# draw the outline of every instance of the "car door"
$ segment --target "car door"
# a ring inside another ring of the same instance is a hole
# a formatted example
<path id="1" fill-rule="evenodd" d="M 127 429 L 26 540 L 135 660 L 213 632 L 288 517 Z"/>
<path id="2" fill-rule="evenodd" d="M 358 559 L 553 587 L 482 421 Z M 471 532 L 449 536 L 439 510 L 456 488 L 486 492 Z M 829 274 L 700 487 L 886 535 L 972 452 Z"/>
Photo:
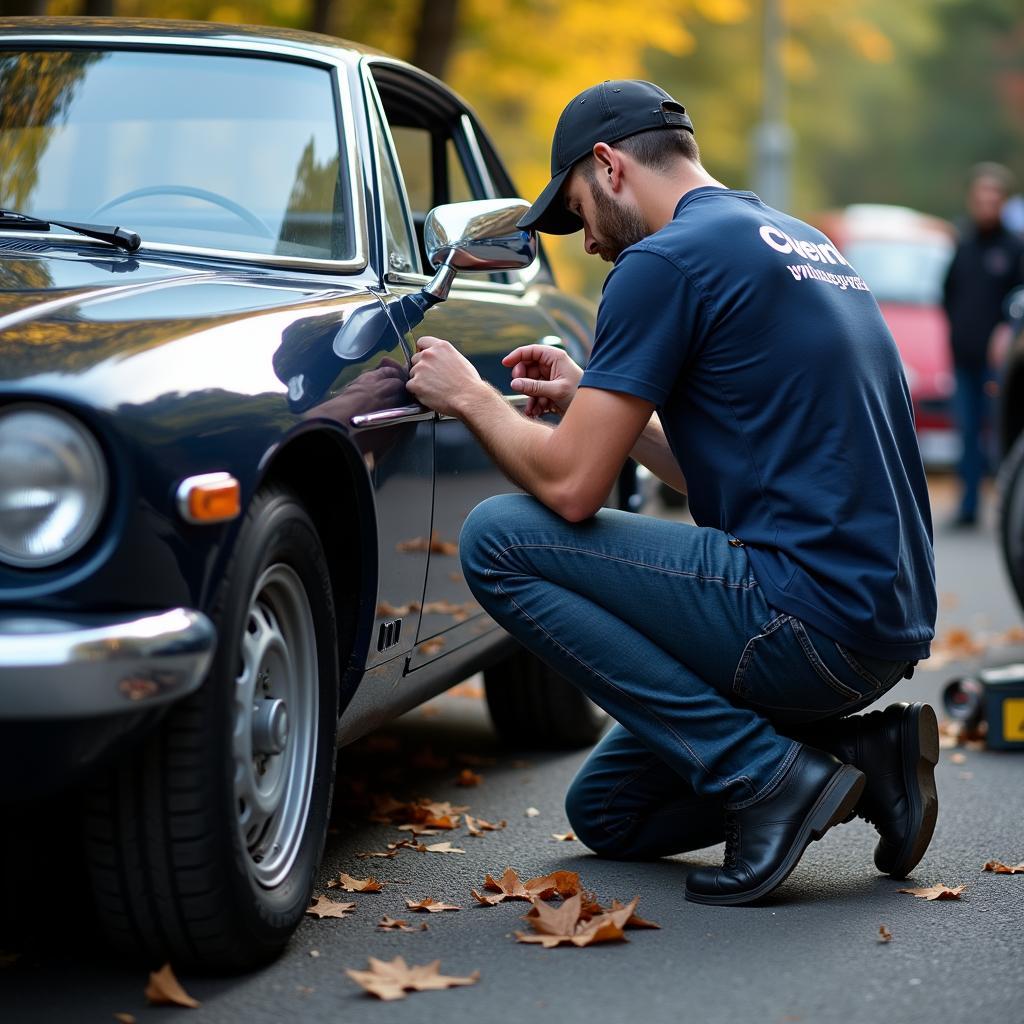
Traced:
<path id="1" fill-rule="evenodd" d="M 434 81 L 389 61 L 370 61 L 366 86 L 380 98 L 390 140 L 401 174 L 419 249 L 408 261 L 402 253 L 388 259 L 387 292 L 393 301 L 422 288 L 429 279 L 422 246 L 422 224 L 429 209 L 442 203 L 496 197 L 497 191 L 483 156 L 473 120 L 455 98 Z M 434 425 L 435 485 L 430 550 L 419 630 L 409 668 L 414 668 L 469 641 L 494 627 L 476 603 L 461 572 L 456 550 L 460 528 L 469 511 L 487 496 L 516 489 L 495 465 L 471 432 L 457 419 L 441 416 Z M 482 377 L 518 407 L 526 401 L 509 388 L 510 374 L 500 360 L 518 345 L 562 343 L 555 324 L 545 313 L 532 289 L 544 270 L 535 266 L 525 273 L 459 274 L 446 301 L 431 308 L 421 323 L 412 327 L 411 341 L 428 334 L 450 340 L 473 364 Z"/>

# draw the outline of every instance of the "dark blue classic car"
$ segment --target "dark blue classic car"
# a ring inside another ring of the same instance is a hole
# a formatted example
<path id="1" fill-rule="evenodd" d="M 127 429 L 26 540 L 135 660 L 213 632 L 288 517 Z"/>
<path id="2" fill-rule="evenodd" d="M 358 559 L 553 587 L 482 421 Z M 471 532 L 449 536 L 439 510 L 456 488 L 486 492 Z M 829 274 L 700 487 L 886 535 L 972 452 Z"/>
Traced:
<path id="1" fill-rule="evenodd" d="M 79 785 L 90 874 L 105 932 L 122 951 L 209 968 L 249 967 L 278 953 L 305 911 L 325 837 L 337 744 L 347 743 L 482 667 L 498 732 L 551 745 L 591 743 L 602 726 L 601 713 L 520 649 L 474 604 L 460 571 L 456 543 L 463 518 L 479 500 L 510 488 L 463 425 L 419 406 L 403 387 L 416 337 L 423 332 L 450 338 L 514 404 L 501 358 L 518 344 L 562 344 L 582 363 L 591 340 L 593 308 L 558 291 L 534 237 L 513 227 L 524 206 L 471 110 L 440 82 L 402 62 L 340 41 L 286 30 L 118 20 L 14 19 L 0 22 L 0 770 L 1 798 L 16 801 Z"/>

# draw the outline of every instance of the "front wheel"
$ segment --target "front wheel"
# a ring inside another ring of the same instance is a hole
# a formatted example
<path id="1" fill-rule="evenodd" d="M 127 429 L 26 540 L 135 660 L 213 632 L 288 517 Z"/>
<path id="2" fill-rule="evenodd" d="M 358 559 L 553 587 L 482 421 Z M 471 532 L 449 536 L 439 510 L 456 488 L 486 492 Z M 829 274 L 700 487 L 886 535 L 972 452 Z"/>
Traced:
<path id="1" fill-rule="evenodd" d="M 324 552 L 312 521 L 296 498 L 287 491 L 270 487 L 255 497 L 237 538 L 233 560 L 221 587 L 214 615 L 220 641 L 209 676 L 197 692 L 173 708 L 144 747 L 123 760 L 89 791 L 85 835 L 100 921 L 115 946 L 126 953 L 204 970 L 243 970 L 269 960 L 281 950 L 305 913 L 326 834 L 333 778 L 338 697 L 338 659 L 334 608 Z"/>
<path id="2" fill-rule="evenodd" d="M 608 724 L 608 715 L 580 691 L 525 648 L 520 649 L 485 671 L 485 694 L 493 724 L 501 739 L 510 745 L 535 747 L 545 749 L 573 749 L 594 745 Z"/>
<path id="3" fill-rule="evenodd" d="M 998 473 L 999 531 L 1002 550 L 1009 577 L 1022 607 L 1024 607 L 1024 432 L 1013 443 Z"/>

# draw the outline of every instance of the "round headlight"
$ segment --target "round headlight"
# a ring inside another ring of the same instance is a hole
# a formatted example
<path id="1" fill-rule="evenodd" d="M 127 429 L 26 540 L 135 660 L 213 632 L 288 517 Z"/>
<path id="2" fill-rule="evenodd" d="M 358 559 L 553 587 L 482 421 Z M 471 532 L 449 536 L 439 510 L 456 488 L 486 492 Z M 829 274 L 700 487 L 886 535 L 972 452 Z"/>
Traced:
<path id="1" fill-rule="evenodd" d="M 94 533 L 103 513 L 108 492 L 107 469 L 102 453 L 94 437 L 73 418 L 57 410 L 17 404 L 0 413 L 0 562 L 24 568 L 46 567 L 66 559 L 80 549 Z"/>

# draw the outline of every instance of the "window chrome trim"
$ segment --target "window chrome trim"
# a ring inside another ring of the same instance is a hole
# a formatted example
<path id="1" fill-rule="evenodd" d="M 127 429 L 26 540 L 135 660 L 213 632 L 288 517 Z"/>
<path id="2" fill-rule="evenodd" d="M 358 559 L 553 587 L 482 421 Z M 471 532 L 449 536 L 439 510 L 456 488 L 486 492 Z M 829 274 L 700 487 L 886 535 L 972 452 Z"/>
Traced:
<path id="1" fill-rule="evenodd" d="M 452 285 L 453 292 L 462 289 L 472 291 L 480 291 L 496 293 L 504 295 L 521 296 L 526 292 L 526 284 L 519 280 L 508 283 L 499 283 L 487 280 L 477 280 L 457 274 Z M 399 284 L 421 289 L 432 280 L 432 276 L 410 273 L 389 272 L 384 279 L 390 284 Z"/>
<path id="2" fill-rule="evenodd" d="M 30 43 L 41 48 L 57 49 L 61 46 L 80 49 L 90 47 L 129 50 L 211 51 L 288 58 L 291 62 L 318 66 L 333 73 L 342 135 L 340 151 L 347 161 L 348 200 L 354 227 L 354 257 L 336 260 L 254 253 L 248 251 L 164 243 L 143 243 L 140 253 L 168 253 L 212 257 L 281 268 L 350 272 L 364 270 L 368 263 L 367 212 L 363 203 L 364 187 L 362 163 L 357 146 L 349 62 L 326 52 L 288 43 L 165 35 L 82 33 L 0 33 L 0 49 L 9 48 L 10 44 Z M 18 230 L 18 237 L 56 238 L 52 233 Z M 81 236 L 59 236 L 80 242 Z"/>

